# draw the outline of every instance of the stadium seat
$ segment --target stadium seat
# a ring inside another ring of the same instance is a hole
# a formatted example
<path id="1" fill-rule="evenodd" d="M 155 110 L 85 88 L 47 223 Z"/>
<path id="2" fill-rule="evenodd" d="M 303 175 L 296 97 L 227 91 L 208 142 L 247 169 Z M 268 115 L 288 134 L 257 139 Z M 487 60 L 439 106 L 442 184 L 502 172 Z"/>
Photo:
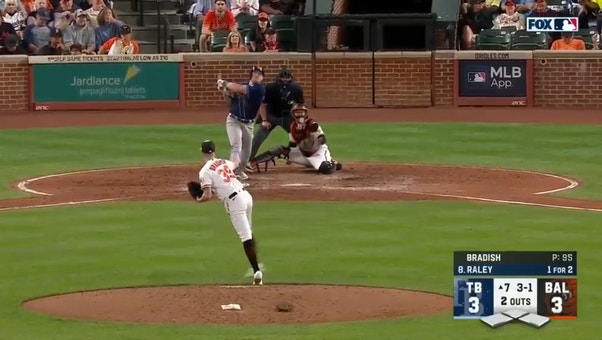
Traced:
<path id="1" fill-rule="evenodd" d="M 508 33 L 501 30 L 491 29 L 482 31 L 477 35 L 476 40 L 476 50 L 505 50 L 510 49 L 511 41 L 511 35 Z"/>
<path id="2" fill-rule="evenodd" d="M 548 49 L 548 35 L 544 33 L 540 32 L 531 32 L 524 30 L 520 30 L 511 34 L 511 50 L 531 50 Z"/>
<path id="3" fill-rule="evenodd" d="M 594 49 L 594 45 L 593 36 L 595 34 L 595 30 L 591 29 L 580 29 L 579 31 L 575 33 L 574 38 L 583 40 L 585 44 L 587 50 L 591 50 Z"/>
<path id="4" fill-rule="evenodd" d="M 216 52 L 221 52 L 225 46 L 227 41 L 228 36 L 230 32 L 228 31 L 217 31 L 212 34 L 211 39 L 211 51 Z"/>
<path id="5" fill-rule="evenodd" d="M 279 50 L 286 52 L 292 52 L 296 51 L 296 30 L 292 29 L 276 29 L 278 41 Z"/>
<path id="6" fill-rule="evenodd" d="M 270 19 L 271 24 L 273 28 L 277 30 L 282 29 L 295 29 L 295 22 L 292 16 L 282 15 L 273 15 Z"/>
<path id="7" fill-rule="evenodd" d="M 237 17 L 237 19 L 238 29 L 241 30 L 250 29 L 253 27 L 257 25 L 258 17 L 257 15 L 241 15 Z"/>

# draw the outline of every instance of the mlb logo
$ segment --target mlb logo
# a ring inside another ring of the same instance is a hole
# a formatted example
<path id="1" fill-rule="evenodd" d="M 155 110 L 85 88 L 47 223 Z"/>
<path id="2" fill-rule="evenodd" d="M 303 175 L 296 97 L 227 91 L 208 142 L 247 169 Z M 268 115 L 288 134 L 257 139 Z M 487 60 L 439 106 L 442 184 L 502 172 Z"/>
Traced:
<path id="1" fill-rule="evenodd" d="M 467 75 L 467 81 L 471 83 L 485 83 L 486 81 L 486 73 L 484 72 L 468 72 Z"/>
<path id="2" fill-rule="evenodd" d="M 578 18 L 574 17 L 563 17 L 559 18 L 547 17 L 540 18 L 536 17 L 527 17 L 527 31 L 534 32 L 578 32 Z"/>
<path id="3" fill-rule="evenodd" d="M 568 18 L 558 18 L 554 20 L 554 30 L 558 31 L 567 32 L 577 32 L 578 30 L 578 18 L 570 17 Z"/>

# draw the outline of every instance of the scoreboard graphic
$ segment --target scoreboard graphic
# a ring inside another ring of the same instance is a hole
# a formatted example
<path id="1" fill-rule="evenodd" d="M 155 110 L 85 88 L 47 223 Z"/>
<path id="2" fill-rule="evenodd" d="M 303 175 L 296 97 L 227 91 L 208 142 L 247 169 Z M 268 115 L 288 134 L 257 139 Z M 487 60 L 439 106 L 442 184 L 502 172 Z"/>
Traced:
<path id="1" fill-rule="evenodd" d="M 462 251 L 455 251 L 454 256 L 454 319 L 477 319 L 494 328 L 516 321 L 540 328 L 555 319 L 577 319 L 577 251 L 571 251 Z"/>

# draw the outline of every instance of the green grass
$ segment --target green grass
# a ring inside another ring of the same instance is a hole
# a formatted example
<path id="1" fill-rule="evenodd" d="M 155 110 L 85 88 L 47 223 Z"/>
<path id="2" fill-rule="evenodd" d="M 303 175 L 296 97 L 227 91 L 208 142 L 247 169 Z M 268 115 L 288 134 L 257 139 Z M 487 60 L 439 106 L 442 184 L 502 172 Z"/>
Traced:
<path id="1" fill-rule="evenodd" d="M 452 251 L 461 249 L 538 250 L 566 249 L 579 251 L 579 319 L 575 321 L 555 321 L 539 331 L 520 324 L 492 330 L 476 321 L 454 321 L 449 313 L 424 318 L 303 326 L 272 326 L 240 327 L 212 326 L 147 326 L 60 320 L 23 311 L 19 306 L 22 300 L 37 296 L 79 290 L 124 286 L 193 283 L 240 282 L 247 265 L 239 243 L 218 201 L 202 205 L 166 202 L 111 204 L 4 212 L 0 214 L 0 339 L 405 339 L 597 339 L 602 328 L 597 319 L 597 308 L 602 304 L 600 251 L 602 242 L 599 236 L 600 214 L 539 208 L 455 202 L 346 203 L 296 203 L 259 201 L 253 214 L 263 259 L 268 265 L 267 282 L 305 282 L 358 284 L 409 288 L 452 294 Z M 473 165 L 545 171 L 584 180 L 585 185 L 560 195 L 602 199 L 599 127 L 591 126 L 569 126 L 498 124 L 324 124 L 334 157 L 342 161 L 381 161 Z M 57 172 L 109 167 L 199 162 L 198 148 L 202 139 L 215 139 L 222 157 L 228 154 L 223 124 L 202 126 L 161 126 L 26 130 L 3 130 L 0 134 L 0 199 L 22 195 L 8 185 L 19 180 Z M 265 144 L 264 148 L 286 141 L 285 134 L 278 129 Z M 313 223 L 303 223 L 310 210 Z"/>
<path id="2" fill-rule="evenodd" d="M 21 300 L 37 296 L 69 291 L 132 285 L 230 282 L 246 283 L 242 276 L 247 267 L 243 253 L 219 204 L 215 202 L 204 206 L 186 203 L 130 203 L 6 212 L 0 220 L 0 253 L 3 259 L 3 269 L 0 273 L 0 317 L 3 321 L 3 339 L 160 339 L 169 335 L 173 338 L 239 339 L 244 336 L 265 339 L 292 338 L 291 330 L 298 332 L 298 338 L 319 339 L 409 338 L 445 339 L 451 334 L 458 338 L 486 338 L 503 339 L 510 335 L 535 339 L 547 337 L 565 338 L 602 330 L 596 316 L 602 297 L 598 284 L 601 280 L 599 250 L 600 242 L 587 236 L 598 233 L 599 215 L 539 208 L 483 205 L 459 202 L 370 203 L 364 204 L 310 203 L 296 204 L 296 209 L 285 203 L 259 203 L 254 218 L 263 260 L 269 265 L 265 278 L 271 282 L 296 282 L 337 283 L 400 287 L 452 294 L 452 251 L 460 249 L 548 250 L 560 248 L 578 250 L 582 268 L 579 279 L 580 315 L 578 321 L 554 321 L 543 329 L 535 331 L 527 326 L 515 325 L 493 331 L 475 321 L 453 321 L 450 313 L 425 318 L 289 327 L 282 326 L 228 327 L 123 325 L 60 320 L 19 310 Z M 307 211 L 314 212 L 315 223 L 307 224 L 303 221 Z M 513 216 L 508 220 L 491 218 L 498 215 Z M 502 237 L 520 232 L 520 239 Z M 339 216 L 336 225 L 331 216 Z M 287 223 L 282 223 L 282 216 L 287 216 Z"/>

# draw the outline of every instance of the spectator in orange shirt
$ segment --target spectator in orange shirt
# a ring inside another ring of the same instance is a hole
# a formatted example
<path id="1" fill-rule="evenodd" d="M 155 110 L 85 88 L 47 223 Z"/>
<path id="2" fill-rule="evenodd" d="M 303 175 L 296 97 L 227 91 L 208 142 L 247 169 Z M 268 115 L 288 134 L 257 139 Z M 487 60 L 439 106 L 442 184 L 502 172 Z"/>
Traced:
<path id="1" fill-rule="evenodd" d="M 204 52 L 208 50 L 209 37 L 215 32 L 220 31 L 237 31 L 237 23 L 231 11 L 226 9 L 226 2 L 223 0 L 215 0 L 215 9 L 209 11 L 205 17 L 204 16 L 202 27 L 199 45 L 201 52 Z"/>
<path id="2" fill-rule="evenodd" d="M 139 46 L 137 42 L 132 39 L 132 32 L 130 26 L 126 25 L 122 25 L 120 31 L 120 37 L 114 37 L 106 41 L 101 47 L 98 54 L 118 55 L 131 54 L 139 54 Z"/>
<path id="3" fill-rule="evenodd" d="M 574 36 L 572 32 L 562 32 L 562 39 L 559 39 L 553 42 L 550 48 L 552 50 L 586 50 L 586 48 L 583 40 L 579 39 L 574 39 Z"/>

